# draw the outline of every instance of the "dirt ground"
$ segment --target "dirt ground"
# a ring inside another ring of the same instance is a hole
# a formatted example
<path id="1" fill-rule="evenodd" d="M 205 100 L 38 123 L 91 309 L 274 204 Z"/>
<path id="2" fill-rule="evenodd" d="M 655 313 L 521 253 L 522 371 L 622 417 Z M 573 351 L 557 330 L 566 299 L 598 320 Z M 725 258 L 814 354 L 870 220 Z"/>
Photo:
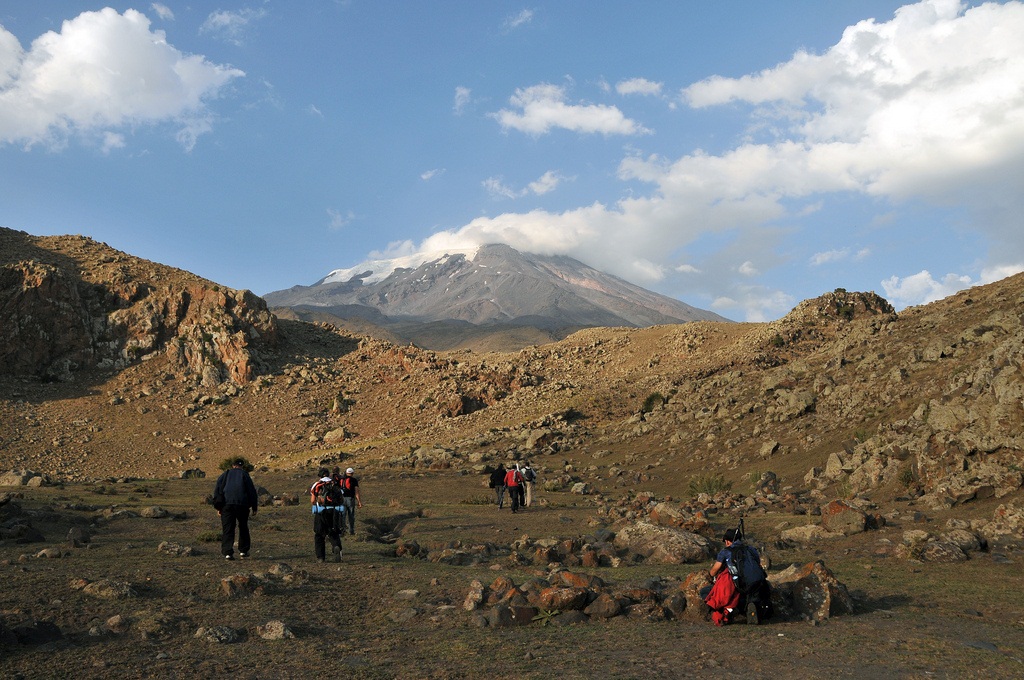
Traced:
<path id="1" fill-rule="evenodd" d="M 471 582 L 507 575 L 517 582 L 546 571 L 535 567 L 510 567 L 502 560 L 475 566 L 452 566 L 393 556 L 393 547 L 373 539 L 372 529 L 399 515 L 417 515 L 398 529 L 402 538 L 507 544 L 521 537 L 576 537 L 594 531 L 595 506 L 585 497 L 544 492 L 543 503 L 515 515 L 486 502 L 491 494 L 478 476 L 439 472 L 420 475 L 377 473 L 362 478 L 364 504 L 356 536 L 346 536 L 341 564 L 315 562 L 306 492 L 313 474 L 254 473 L 254 480 L 273 494 L 296 494 L 300 505 L 264 507 L 252 521 L 252 558 L 228 562 L 219 555 L 217 515 L 204 501 L 215 480 L 149 480 L 20 489 L 16 502 L 48 540 L 42 543 L 0 545 L 0 621 L 9 634 L 0 647 L 0 678 L 238 677 L 243 678 L 303 678 L 352 675 L 369 678 L 472 678 L 514 674 L 525 678 L 618 678 L 715 676 L 719 677 L 1016 678 L 1024 674 L 1024 553 L 983 553 L 960 565 L 917 563 L 872 556 L 878 542 L 899 539 L 896 525 L 802 550 L 772 550 L 773 569 L 820 559 L 854 594 L 857 612 L 818 623 L 772 621 L 762 626 L 735 625 L 722 628 L 691 620 L 648 621 L 624 616 L 568 626 L 540 624 L 500 629 L 478 628 L 462 606 Z M 679 577 L 710 565 L 639 565 L 619 568 L 581 569 L 616 584 L 638 584 L 654 576 Z M 220 580 L 234 574 L 263 573 L 282 563 L 292 567 L 293 581 L 269 580 L 264 591 L 248 597 L 226 597 Z M 62 636 L 37 645 L 14 642 L 9 631 L 34 622 L 53 622 Z M 129 582 L 134 595 L 108 600 L 81 590 L 82 579 Z M 747 521 L 750 533 L 767 537 L 790 516 L 773 512 Z M 98 514 L 156 506 L 173 514 L 160 520 L 128 515 L 98 523 Z M 240 640 L 225 645 L 195 636 L 199 629 L 226 626 L 240 632 Z M 273 641 L 261 638 L 256 627 L 273 620 L 283 621 L 296 637 Z M 68 548 L 64 537 L 77 525 L 93 535 L 86 547 Z M 199 555 L 175 557 L 156 550 L 164 540 L 196 549 Z M 61 558 L 34 557 L 41 549 L 64 547 Z M 120 615 L 125 631 L 110 632 L 110 619 Z M 717 530 L 733 519 L 712 517 Z"/>

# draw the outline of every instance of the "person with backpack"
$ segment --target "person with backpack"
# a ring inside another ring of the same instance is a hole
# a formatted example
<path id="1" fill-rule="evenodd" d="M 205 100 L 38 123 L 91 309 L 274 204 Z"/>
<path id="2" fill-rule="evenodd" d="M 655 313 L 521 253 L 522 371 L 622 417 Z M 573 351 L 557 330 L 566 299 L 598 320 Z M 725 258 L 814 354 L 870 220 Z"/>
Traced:
<path id="1" fill-rule="evenodd" d="M 524 506 L 529 508 L 532 504 L 532 500 L 534 485 L 536 478 L 536 474 L 528 462 L 527 462 L 521 472 L 524 482 Z"/>
<path id="2" fill-rule="evenodd" d="M 248 557 L 251 549 L 251 538 L 248 523 L 250 512 L 254 517 L 258 511 L 258 495 L 254 484 L 246 468 L 247 462 L 244 458 L 237 458 L 232 462 L 232 466 L 221 474 L 216 483 L 214 493 L 214 506 L 221 518 L 222 526 L 222 555 L 229 561 L 234 559 L 234 547 L 236 524 L 238 529 L 238 553 L 240 558 Z"/>
<path id="3" fill-rule="evenodd" d="M 318 561 L 324 562 L 326 558 L 326 541 L 330 541 L 335 562 L 340 562 L 342 555 L 341 533 L 343 533 L 343 515 L 346 510 L 344 504 L 342 490 L 336 479 L 333 478 L 327 468 L 321 468 L 318 473 L 319 479 L 310 487 L 311 505 L 313 521 L 315 557 Z"/>
<path id="4" fill-rule="evenodd" d="M 510 500 L 511 510 L 514 515 L 517 512 L 520 504 L 521 485 L 523 484 L 523 478 L 521 472 L 516 468 L 509 468 L 505 476 L 504 482 L 507 489 Z"/>
<path id="5" fill-rule="evenodd" d="M 355 535 L 355 511 L 357 507 L 362 509 L 362 504 L 359 489 L 359 482 L 358 478 L 354 477 L 354 468 L 350 467 L 346 469 L 344 476 L 340 475 L 340 468 L 336 467 L 334 470 L 334 477 L 341 488 L 342 492 L 345 509 L 345 513 L 347 520 L 350 535 Z M 342 522 L 342 533 L 345 532 L 344 522 Z"/>
<path id="6" fill-rule="evenodd" d="M 710 569 L 710 575 L 714 581 L 717 575 L 724 570 L 729 574 L 739 596 L 738 608 L 745 613 L 747 623 L 757 625 L 772 615 L 767 575 L 761 565 L 760 556 L 755 547 L 743 544 L 741 529 L 728 529 L 724 534 L 723 539 L 725 546 L 716 557 L 716 561 Z"/>
<path id="7" fill-rule="evenodd" d="M 505 493 L 506 489 L 505 482 L 506 469 L 503 464 L 499 463 L 498 467 L 491 473 L 489 481 L 489 487 L 495 490 L 496 494 L 496 499 L 499 509 L 503 508 Z"/>

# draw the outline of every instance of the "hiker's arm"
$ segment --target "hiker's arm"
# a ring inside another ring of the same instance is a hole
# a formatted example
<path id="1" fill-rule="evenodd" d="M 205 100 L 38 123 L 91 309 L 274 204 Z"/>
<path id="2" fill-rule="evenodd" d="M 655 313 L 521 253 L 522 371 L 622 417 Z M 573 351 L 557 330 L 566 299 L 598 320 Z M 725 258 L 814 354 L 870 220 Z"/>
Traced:
<path id="1" fill-rule="evenodd" d="M 723 563 L 719 561 L 716 561 L 710 570 L 710 574 L 713 580 L 719 572 L 723 568 Z"/>
<path id="2" fill-rule="evenodd" d="M 358 486 L 356 486 L 355 489 L 355 494 L 354 494 L 357 504 L 358 507 L 361 508 L 362 504 L 360 492 Z"/>

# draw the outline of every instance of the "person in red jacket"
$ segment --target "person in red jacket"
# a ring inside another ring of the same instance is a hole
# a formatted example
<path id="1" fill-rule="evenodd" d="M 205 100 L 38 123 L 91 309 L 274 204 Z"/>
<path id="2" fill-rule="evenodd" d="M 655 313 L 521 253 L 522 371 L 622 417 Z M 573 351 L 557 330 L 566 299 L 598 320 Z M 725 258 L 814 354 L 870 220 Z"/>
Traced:
<path id="1" fill-rule="evenodd" d="M 730 615 L 740 606 L 740 594 L 727 570 L 721 570 L 718 574 L 711 589 L 705 601 L 712 611 L 712 619 L 716 626 L 720 626 L 730 623 Z"/>
<path id="2" fill-rule="evenodd" d="M 522 475 L 518 469 L 514 467 L 508 470 L 505 477 L 505 485 L 507 488 L 510 499 L 511 509 L 512 513 L 516 513 L 519 507 L 521 495 L 520 494 L 521 486 L 524 482 Z"/>

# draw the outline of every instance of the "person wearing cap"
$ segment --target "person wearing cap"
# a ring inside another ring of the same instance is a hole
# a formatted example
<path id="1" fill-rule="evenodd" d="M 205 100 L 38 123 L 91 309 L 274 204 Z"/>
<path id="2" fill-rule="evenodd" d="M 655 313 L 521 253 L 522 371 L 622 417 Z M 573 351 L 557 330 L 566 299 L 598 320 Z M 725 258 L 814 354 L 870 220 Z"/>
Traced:
<path id="1" fill-rule="evenodd" d="M 361 498 L 359 488 L 359 480 L 354 475 L 355 469 L 351 467 L 346 469 L 344 476 L 339 475 L 340 468 L 335 468 L 334 471 L 342 490 L 343 498 L 350 536 L 355 534 L 355 508 L 362 508 Z M 344 533 L 344 526 L 342 526 L 342 533 Z"/>
<path id="2" fill-rule="evenodd" d="M 247 461 L 243 458 L 236 458 L 231 467 L 221 474 L 216 483 L 214 494 L 214 503 L 222 522 L 222 555 L 228 560 L 234 560 L 234 547 L 236 524 L 238 529 L 238 545 L 239 557 L 244 558 L 249 555 L 251 548 L 251 538 L 248 523 L 250 512 L 254 517 L 258 511 L 258 498 L 255 486 L 246 468 Z"/>

